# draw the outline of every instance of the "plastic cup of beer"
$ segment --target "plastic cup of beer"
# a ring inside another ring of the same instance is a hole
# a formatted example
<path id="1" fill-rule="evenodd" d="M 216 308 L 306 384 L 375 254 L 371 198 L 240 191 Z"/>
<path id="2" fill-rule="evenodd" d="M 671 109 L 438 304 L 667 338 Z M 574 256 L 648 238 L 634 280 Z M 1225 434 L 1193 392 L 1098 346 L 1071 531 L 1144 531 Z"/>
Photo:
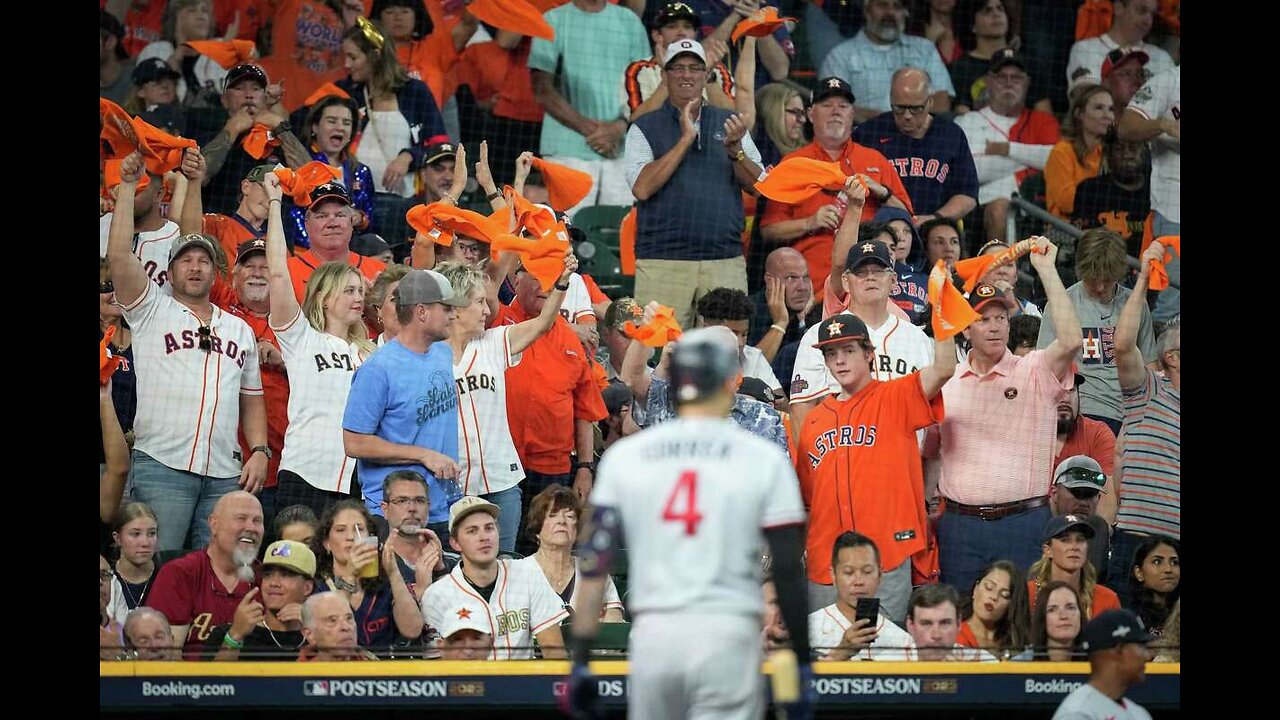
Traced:
<path id="1" fill-rule="evenodd" d="M 357 575 L 361 578 L 369 579 L 378 577 L 380 569 L 379 556 L 375 551 L 371 561 L 362 567 Z M 356 545 L 367 545 L 372 547 L 377 551 L 378 539 L 376 535 L 367 535 L 359 538 L 355 541 Z"/>

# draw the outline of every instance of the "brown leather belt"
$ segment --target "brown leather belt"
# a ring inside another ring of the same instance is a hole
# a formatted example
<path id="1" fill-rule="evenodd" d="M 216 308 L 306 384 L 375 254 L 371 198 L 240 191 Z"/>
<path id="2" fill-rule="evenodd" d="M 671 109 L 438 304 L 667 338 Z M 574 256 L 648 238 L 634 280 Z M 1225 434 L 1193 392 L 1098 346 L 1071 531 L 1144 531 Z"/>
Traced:
<path id="1" fill-rule="evenodd" d="M 1042 496 L 1019 501 L 987 505 L 964 505 L 942 497 L 943 512 L 954 512 L 964 515 L 978 517 L 985 521 L 993 521 L 1048 505 L 1049 501 L 1047 497 Z"/>

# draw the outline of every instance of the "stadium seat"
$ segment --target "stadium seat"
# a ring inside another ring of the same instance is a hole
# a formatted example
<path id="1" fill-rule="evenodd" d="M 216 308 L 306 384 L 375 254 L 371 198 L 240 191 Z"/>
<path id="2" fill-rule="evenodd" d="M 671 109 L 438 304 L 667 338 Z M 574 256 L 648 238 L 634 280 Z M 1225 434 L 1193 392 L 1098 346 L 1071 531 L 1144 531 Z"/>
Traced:
<path id="1" fill-rule="evenodd" d="M 583 230 L 589 239 L 602 242 L 616 251 L 619 246 L 619 229 L 623 219 L 630 210 L 629 206 L 596 205 L 583 208 L 574 215 L 573 225 Z"/>
<path id="2" fill-rule="evenodd" d="M 606 622 L 599 625 L 599 632 L 593 645 L 593 649 L 598 650 L 623 651 L 627 649 L 631 623 L 625 622 L 610 623 Z"/>

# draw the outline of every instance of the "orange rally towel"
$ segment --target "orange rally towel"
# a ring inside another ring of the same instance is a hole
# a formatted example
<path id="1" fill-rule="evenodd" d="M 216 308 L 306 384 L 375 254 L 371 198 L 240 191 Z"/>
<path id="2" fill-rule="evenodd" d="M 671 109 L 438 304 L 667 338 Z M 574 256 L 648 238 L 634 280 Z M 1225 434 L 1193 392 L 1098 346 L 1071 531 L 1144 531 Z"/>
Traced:
<path id="1" fill-rule="evenodd" d="M 636 263 L 635 246 L 637 230 L 637 209 L 633 206 L 629 213 L 624 217 L 620 229 L 620 261 L 622 275 L 636 276 Z"/>
<path id="2" fill-rule="evenodd" d="M 106 161 L 104 169 L 104 176 L 103 197 L 110 197 L 109 191 L 121 183 L 121 166 L 124 159 L 112 159 Z M 135 193 L 140 193 L 150 184 L 150 179 L 148 173 L 143 173 L 140 178 L 135 189 Z"/>
<path id="3" fill-rule="evenodd" d="M 138 140 L 138 147 L 143 155 L 143 159 L 148 171 L 153 174 L 162 175 L 180 167 L 185 148 L 198 148 L 195 140 L 178 137 L 165 132 L 138 118 L 133 118 L 132 126 Z"/>
<path id="4" fill-rule="evenodd" d="M 122 159 L 138 148 L 138 139 L 132 125 L 132 117 L 119 105 L 105 98 L 100 98 L 100 114 L 101 120 L 100 139 L 110 145 L 111 152 L 105 156 L 109 159 Z"/>
<path id="5" fill-rule="evenodd" d="M 928 288 L 928 300 L 932 308 L 932 328 L 935 340 L 946 340 L 959 333 L 981 317 L 955 287 L 950 280 L 945 261 L 939 260 L 929 275 Z"/>
<path id="6" fill-rule="evenodd" d="M 491 252 L 495 254 L 501 251 L 511 251 L 520 256 L 523 267 L 538 280 L 543 291 L 550 291 L 565 269 L 564 259 L 570 249 L 567 233 L 562 230 L 557 232 L 549 232 L 536 239 L 529 239 L 506 233 L 499 234 L 492 242 Z"/>
<path id="7" fill-rule="evenodd" d="M 956 262 L 955 271 L 964 281 L 963 290 L 970 293 L 982 278 L 992 269 L 1004 264 L 1014 262 L 1020 257 L 1034 251 L 1045 252 L 1048 248 L 1039 248 L 1033 239 L 1027 238 L 998 253 L 961 260 Z"/>
<path id="8" fill-rule="evenodd" d="M 1150 260 L 1150 266 L 1149 289 L 1159 291 L 1169 287 L 1169 278 L 1164 264 L 1171 261 L 1175 252 L 1180 258 L 1180 236 L 1163 236 L 1155 239 L 1165 247 L 1164 259 L 1159 260 Z"/>
<path id="9" fill-rule="evenodd" d="M 544 184 L 548 191 L 551 206 L 561 212 L 565 212 L 579 203 L 590 193 L 593 183 L 591 175 L 581 171 L 535 157 L 532 160 L 532 167 L 541 172 Z"/>
<path id="10" fill-rule="evenodd" d="M 497 236 L 504 234 L 502 227 L 492 219 L 483 215 L 440 202 L 427 205 L 416 205 L 406 213 L 406 220 L 414 230 L 437 244 L 451 246 L 455 234 L 460 233 L 484 242 L 492 243 Z"/>
<path id="11" fill-rule="evenodd" d="M 682 330 L 678 322 L 674 317 L 674 308 L 660 305 L 653 319 L 648 325 L 640 326 L 629 320 L 625 323 L 623 328 L 624 334 L 633 339 L 640 340 L 645 347 L 659 348 L 664 347 L 667 343 L 678 339 L 682 334 Z"/>
<path id="12" fill-rule="evenodd" d="M 256 57 L 257 53 L 254 42 L 250 40 L 232 39 L 234 40 L 213 40 L 191 41 L 184 44 L 209 58 L 225 69 L 229 70 Z"/>
<path id="13" fill-rule="evenodd" d="M 768 6 L 758 11 L 752 16 L 741 20 L 735 27 L 731 35 L 731 41 L 736 43 L 743 35 L 758 37 L 765 37 L 770 35 L 787 21 L 796 22 L 796 17 L 779 17 L 779 12 L 777 8 Z"/>
<path id="14" fill-rule="evenodd" d="M 563 224 L 558 222 L 553 211 L 532 202 L 518 193 L 510 186 L 504 186 L 504 195 L 508 204 L 514 211 L 516 222 L 516 229 L 526 229 L 536 237 L 540 237 L 549 231 L 554 230 L 558 227 L 563 230 Z"/>
<path id="15" fill-rule="evenodd" d="M 324 84 L 304 100 L 304 105 L 309 106 L 314 105 L 326 96 L 334 95 L 342 98 L 349 99 L 350 95 L 335 84 L 331 82 Z"/>
<path id="16" fill-rule="evenodd" d="M 273 136 L 270 128 L 261 123 L 255 123 L 242 142 L 242 146 L 247 154 L 256 159 L 262 160 L 269 155 L 271 149 L 280 146 L 280 141 Z"/>
<path id="17" fill-rule="evenodd" d="M 756 189 L 766 197 L 777 202 L 798 205 L 823 190 L 841 190 L 848 178 L 837 163 L 820 161 L 815 159 L 797 157 L 784 160 L 767 173 L 765 179 L 755 183 Z"/>
<path id="18" fill-rule="evenodd" d="M 1105 33 L 1110 29 L 1113 18 L 1113 4 L 1111 0 L 1087 0 L 1084 4 L 1078 8 L 1075 31 L 1075 40 L 1078 41 L 1099 36 Z"/>
<path id="19" fill-rule="evenodd" d="M 473 0 L 466 8 L 474 17 L 498 28 L 508 30 L 554 42 L 555 38 L 554 30 L 544 18 L 539 10 L 524 0 Z"/>
<path id="20" fill-rule="evenodd" d="M 115 333 L 115 327 L 110 325 L 107 329 L 100 343 L 100 386 L 106 385 L 115 371 L 122 362 L 122 358 L 115 355 L 110 345 L 110 341 Z"/>
<path id="21" fill-rule="evenodd" d="M 323 184 L 341 179 L 341 170 L 332 167 L 325 163 L 317 161 L 311 161 L 295 171 L 288 168 L 277 168 L 273 172 L 280 181 L 282 190 L 292 198 L 295 204 L 301 207 L 309 207 L 312 202 L 310 194 L 315 188 Z"/>

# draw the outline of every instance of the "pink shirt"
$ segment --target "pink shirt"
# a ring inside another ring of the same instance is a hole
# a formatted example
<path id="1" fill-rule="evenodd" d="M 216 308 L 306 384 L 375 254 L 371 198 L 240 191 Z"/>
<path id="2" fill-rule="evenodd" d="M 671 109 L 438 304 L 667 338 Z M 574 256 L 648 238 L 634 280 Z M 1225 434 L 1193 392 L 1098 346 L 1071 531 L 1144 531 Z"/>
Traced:
<path id="1" fill-rule="evenodd" d="M 1056 436 L 1056 402 L 1062 391 L 1070 389 L 1074 377 L 1067 373 L 1062 381 L 1053 375 L 1046 350 L 1036 350 L 1021 358 L 1006 350 L 999 362 L 986 375 L 978 375 L 966 359 L 958 365 L 954 377 L 942 387 L 947 416 L 940 426 L 942 467 L 939 494 L 964 505 L 983 505 L 1018 501 L 1048 495 L 1052 481 L 1054 443 Z"/>

